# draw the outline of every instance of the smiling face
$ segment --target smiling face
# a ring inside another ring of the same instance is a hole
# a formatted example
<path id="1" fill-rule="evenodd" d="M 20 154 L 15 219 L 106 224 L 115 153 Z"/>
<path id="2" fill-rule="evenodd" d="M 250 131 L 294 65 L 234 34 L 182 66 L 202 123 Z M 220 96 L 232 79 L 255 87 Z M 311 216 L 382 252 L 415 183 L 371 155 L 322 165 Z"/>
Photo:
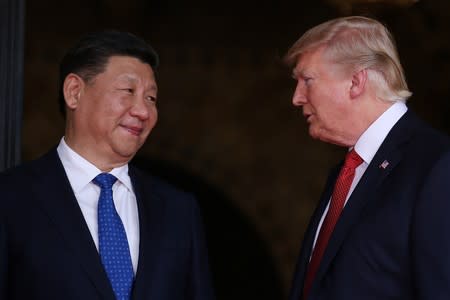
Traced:
<path id="1" fill-rule="evenodd" d="M 72 149 L 102 170 L 108 170 L 126 163 L 133 157 L 144 142 L 157 121 L 157 110 L 156 106 L 157 88 L 153 71 L 150 65 L 143 63 L 137 58 L 126 56 L 111 56 L 104 71 L 96 76 L 90 82 L 85 82 L 81 77 L 72 73 L 67 76 L 64 85 L 64 92 L 67 108 L 67 123 L 65 139 L 67 143 Z"/>
<path id="2" fill-rule="evenodd" d="M 327 61 L 323 54 L 323 48 L 312 51 L 303 53 L 299 58 L 293 72 L 293 76 L 297 83 L 292 102 L 295 107 L 302 107 L 304 116 L 309 124 L 309 133 L 313 138 L 339 145 L 348 146 L 348 140 L 352 137 L 351 102 L 350 91 L 352 84 L 351 76 L 345 76 L 336 64 Z"/>

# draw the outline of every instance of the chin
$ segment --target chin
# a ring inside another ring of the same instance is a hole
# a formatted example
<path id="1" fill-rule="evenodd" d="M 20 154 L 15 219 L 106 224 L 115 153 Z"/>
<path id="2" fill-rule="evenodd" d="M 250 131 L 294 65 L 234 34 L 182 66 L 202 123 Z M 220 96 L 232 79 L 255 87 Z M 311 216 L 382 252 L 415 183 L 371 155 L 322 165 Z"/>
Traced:
<path id="1" fill-rule="evenodd" d="M 319 133 L 318 134 L 317 130 L 313 130 L 315 129 L 311 127 L 309 129 L 309 135 L 314 139 L 322 140 Z"/>
<path id="2" fill-rule="evenodd" d="M 320 137 L 319 139 L 323 142 L 330 144 L 331 144 L 344 147 L 350 147 L 350 145 L 349 144 L 344 142 L 340 140 L 336 140 L 335 137 Z"/>
<path id="3" fill-rule="evenodd" d="M 336 141 L 335 141 L 333 136 L 329 134 L 324 134 L 324 132 L 323 131 L 310 129 L 309 133 L 312 138 L 316 140 L 321 140 L 319 141 L 331 144 L 339 145 L 340 144 Z"/>
<path id="4" fill-rule="evenodd" d="M 125 143 L 115 148 L 115 153 L 119 155 L 121 157 L 125 159 L 129 159 L 129 160 L 136 154 L 140 147 L 141 146 L 133 145 L 127 146 Z"/>

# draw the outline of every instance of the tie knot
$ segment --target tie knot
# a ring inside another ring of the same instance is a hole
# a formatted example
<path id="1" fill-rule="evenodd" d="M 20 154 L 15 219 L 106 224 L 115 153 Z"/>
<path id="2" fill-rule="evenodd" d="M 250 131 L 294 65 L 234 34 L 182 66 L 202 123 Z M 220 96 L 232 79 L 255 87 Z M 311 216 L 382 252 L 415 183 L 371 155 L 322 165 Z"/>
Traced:
<path id="1" fill-rule="evenodd" d="M 114 175 L 107 173 L 102 173 L 98 175 L 93 179 L 93 183 L 100 187 L 102 189 L 111 189 L 113 185 L 117 180 L 117 179 Z"/>
<path id="2" fill-rule="evenodd" d="M 358 167 L 363 161 L 363 160 L 358 154 L 355 150 L 354 148 L 349 152 L 347 153 L 344 164 L 344 167 L 354 169 Z"/>

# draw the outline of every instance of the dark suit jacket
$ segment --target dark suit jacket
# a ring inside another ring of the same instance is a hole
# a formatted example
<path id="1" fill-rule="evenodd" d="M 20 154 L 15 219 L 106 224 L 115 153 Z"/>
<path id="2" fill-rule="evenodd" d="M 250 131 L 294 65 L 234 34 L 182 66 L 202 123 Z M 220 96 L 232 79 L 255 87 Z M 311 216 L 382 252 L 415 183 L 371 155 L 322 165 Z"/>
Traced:
<path id="1" fill-rule="evenodd" d="M 308 299 L 357 300 L 410 300 L 415 299 L 446 300 L 450 299 L 450 149 L 448 136 L 442 135 L 429 127 L 408 111 L 392 129 L 376 154 L 348 201 L 336 225 L 311 288 Z M 340 165 L 330 175 L 320 202 L 313 215 L 305 235 L 294 278 L 289 300 L 300 300 L 306 271 L 317 226 L 331 195 Z M 390 164 L 385 168 L 380 166 L 385 160 Z"/>
<path id="2" fill-rule="evenodd" d="M 114 295 L 91 236 L 56 151 L 53 150 L 41 158 L 6 172 L 0 176 L 0 299 L 14 300 L 18 299 L 67 300 L 114 299 Z M 129 172 L 135 192 L 138 205 L 140 233 L 140 242 L 138 268 L 133 289 L 133 299 L 176 300 L 185 299 L 206 300 L 213 299 L 213 295 L 207 262 L 207 255 L 198 207 L 193 198 L 152 177 L 148 177 L 131 166 Z"/>

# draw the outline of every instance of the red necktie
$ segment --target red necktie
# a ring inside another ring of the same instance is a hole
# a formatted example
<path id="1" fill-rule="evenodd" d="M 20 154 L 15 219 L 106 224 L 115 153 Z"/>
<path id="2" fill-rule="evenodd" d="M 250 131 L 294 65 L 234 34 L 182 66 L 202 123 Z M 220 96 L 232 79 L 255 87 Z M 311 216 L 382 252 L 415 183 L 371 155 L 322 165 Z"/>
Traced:
<path id="1" fill-rule="evenodd" d="M 361 157 L 357 154 L 354 149 L 347 153 L 344 164 L 336 181 L 328 211 L 320 230 L 308 267 L 304 284 L 303 293 L 303 299 L 306 299 L 319 266 L 329 240 L 339 217 L 343 209 L 348 192 L 353 181 L 355 170 L 363 161 Z"/>

